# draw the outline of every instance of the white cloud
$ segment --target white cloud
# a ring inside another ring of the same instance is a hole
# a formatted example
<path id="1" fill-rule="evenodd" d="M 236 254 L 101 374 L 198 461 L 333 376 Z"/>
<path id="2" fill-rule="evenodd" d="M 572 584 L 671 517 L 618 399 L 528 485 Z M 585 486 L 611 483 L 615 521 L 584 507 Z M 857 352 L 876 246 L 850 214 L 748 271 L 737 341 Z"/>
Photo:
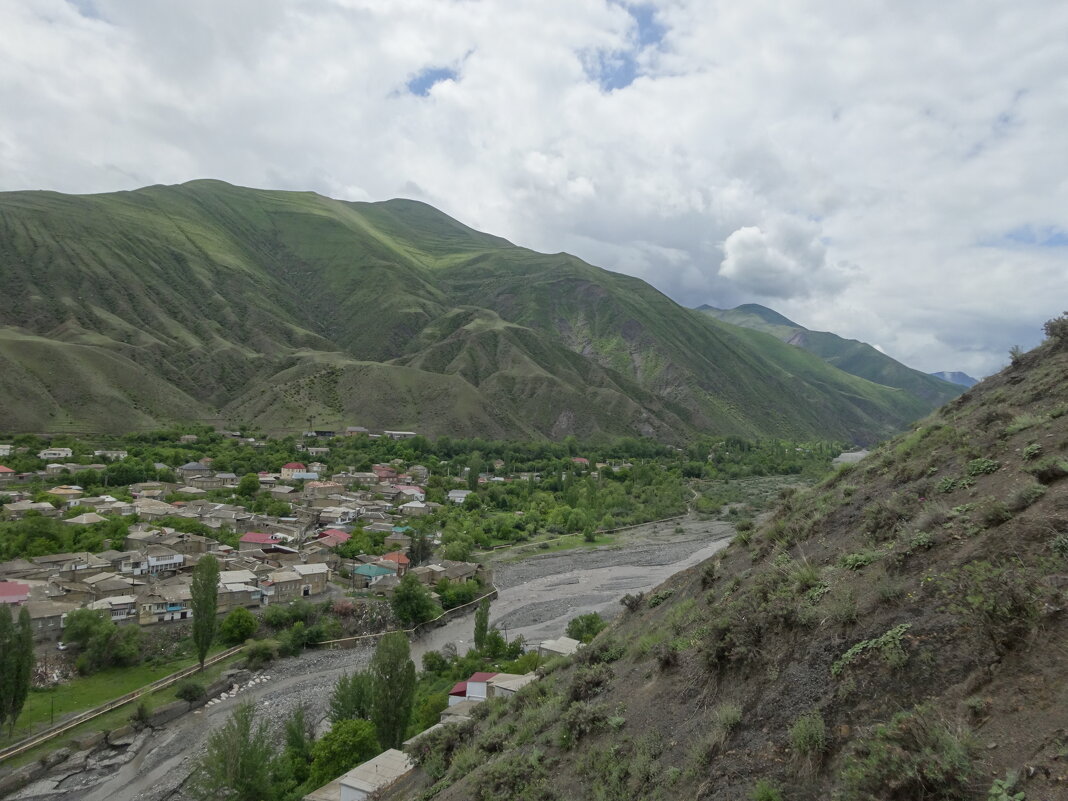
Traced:
<path id="1" fill-rule="evenodd" d="M 1018 230 L 1068 230 L 1068 155 L 1060 143 L 1068 123 L 1068 5 L 1050 0 L 937 4 L 908 0 L 878 7 L 832 0 L 793 3 L 662 0 L 639 22 L 624 2 L 549 0 L 535 4 L 495 0 L 252 0 L 140 3 L 121 0 L 0 0 L 0 189 L 46 188 L 73 192 L 104 191 L 211 176 L 246 185 L 306 189 L 357 200 L 417 195 L 470 224 L 545 251 L 569 250 L 602 266 L 638 275 L 686 305 L 766 301 L 800 323 L 873 342 L 915 367 L 987 373 L 1004 363 L 1009 345 L 1037 343 L 1043 319 L 1063 311 L 1065 249 L 1005 238 Z M 455 72 L 417 97 L 405 87 L 431 67 Z"/>

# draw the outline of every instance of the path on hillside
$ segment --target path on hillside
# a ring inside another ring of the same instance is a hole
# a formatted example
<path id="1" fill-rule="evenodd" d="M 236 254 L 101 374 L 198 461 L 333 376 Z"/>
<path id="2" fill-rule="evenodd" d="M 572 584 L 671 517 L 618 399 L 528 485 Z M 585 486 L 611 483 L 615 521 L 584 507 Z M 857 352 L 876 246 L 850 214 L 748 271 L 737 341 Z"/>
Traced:
<path id="1" fill-rule="evenodd" d="M 494 577 L 501 596 L 493 603 L 491 621 L 512 638 L 520 633 L 530 643 L 562 635 L 569 619 L 595 610 L 608 618 L 620 611 L 619 598 L 629 592 L 649 591 L 673 574 L 704 560 L 726 545 L 733 529 L 726 523 L 697 520 L 691 517 L 675 523 L 635 528 L 610 546 L 546 554 L 515 561 L 512 554 L 494 566 Z M 237 696 L 185 716 L 153 734 L 132 760 L 70 775 L 57 782 L 55 777 L 35 783 L 11 798 L 30 801 L 176 801 L 184 799 L 179 788 L 204 747 L 211 730 L 221 725 L 237 703 L 254 699 L 262 718 L 278 725 L 296 706 L 303 705 L 312 721 L 324 720 L 331 690 L 339 675 L 367 667 L 372 648 L 363 647 L 351 650 L 307 652 L 303 657 L 277 661 L 263 672 L 270 680 L 239 692 Z M 424 652 L 453 644 L 461 653 L 472 646 L 473 616 L 465 616 L 432 631 L 412 643 L 412 652 L 418 666 Z"/>

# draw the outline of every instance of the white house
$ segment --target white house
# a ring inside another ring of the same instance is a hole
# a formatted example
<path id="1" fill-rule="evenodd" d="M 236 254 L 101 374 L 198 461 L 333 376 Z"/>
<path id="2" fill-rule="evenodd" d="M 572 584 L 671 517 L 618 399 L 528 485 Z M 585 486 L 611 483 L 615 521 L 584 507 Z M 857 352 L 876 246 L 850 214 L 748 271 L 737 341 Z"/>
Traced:
<path id="1" fill-rule="evenodd" d="M 69 448 L 49 448 L 41 451 L 37 454 L 38 458 L 48 460 L 54 459 L 69 458 L 73 457 L 73 451 Z"/>
<path id="2" fill-rule="evenodd" d="M 448 501 L 458 504 L 463 504 L 467 497 L 471 494 L 472 490 L 462 489 L 455 489 L 449 491 L 447 495 Z"/>

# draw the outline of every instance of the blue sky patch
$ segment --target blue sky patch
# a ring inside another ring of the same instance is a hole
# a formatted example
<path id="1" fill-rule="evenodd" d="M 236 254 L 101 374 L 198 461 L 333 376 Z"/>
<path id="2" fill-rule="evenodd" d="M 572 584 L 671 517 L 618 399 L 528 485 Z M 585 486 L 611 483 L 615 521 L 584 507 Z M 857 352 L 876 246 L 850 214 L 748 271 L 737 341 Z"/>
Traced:
<path id="1" fill-rule="evenodd" d="M 1017 245 L 1022 245 L 1042 247 L 1068 247 L 1068 232 L 1054 226 L 1029 226 L 1017 227 L 1005 234 L 1003 238 L 1010 243 Z"/>
<path id="2" fill-rule="evenodd" d="M 630 49 L 588 54 L 586 60 L 586 71 L 590 78 L 597 81 L 603 91 L 611 91 L 629 86 L 638 76 L 638 56 L 641 50 L 650 47 L 658 47 L 665 36 L 668 29 L 657 21 L 654 7 L 650 4 L 616 3 L 621 7 L 633 18 L 636 28 L 633 45 Z"/>
<path id="3" fill-rule="evenodd" d="M 438 83 L 448 80 L 455 80 L 458 76 L 458 71 L 449 68 L 437 67 L 429 67 L 424 69 L 406 83 L 408 91 L 412 94 L 424 97 L 428 95 L 432 87 Z"/>

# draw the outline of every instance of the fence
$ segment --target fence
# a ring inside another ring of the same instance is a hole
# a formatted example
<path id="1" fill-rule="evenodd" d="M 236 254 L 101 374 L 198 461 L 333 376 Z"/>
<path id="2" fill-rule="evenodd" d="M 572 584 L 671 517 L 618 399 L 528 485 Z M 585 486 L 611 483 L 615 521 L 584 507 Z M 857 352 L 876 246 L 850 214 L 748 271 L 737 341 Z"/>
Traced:
<path id="1" fill-rule="evenodd" d="M 69 719 L 0 750 L 0 763 L 48 741 L 80 725 L 151 693 L 167 687 L 198 672 L 200 665 L 193 665 L 97 707 L 78 714 Z M 237 646 L 214 655 L 205 660 L 205 667 L 215 664 L 240 652 L 244 646 Z"/>

